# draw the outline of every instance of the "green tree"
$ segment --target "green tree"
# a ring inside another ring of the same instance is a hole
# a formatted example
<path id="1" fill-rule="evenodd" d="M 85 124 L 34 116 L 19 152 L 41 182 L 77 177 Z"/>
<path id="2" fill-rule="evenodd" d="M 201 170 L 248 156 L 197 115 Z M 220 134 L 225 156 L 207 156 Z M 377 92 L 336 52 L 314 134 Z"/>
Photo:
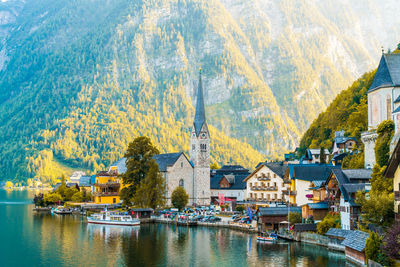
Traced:
<path id="1" fill-rule="evenodd" d="M 165 180 L 161 173 L 160 173 L 158 165 L 154 159 L 150 161 L 150 168 L 144 180 L 140 184 L 136 192 L 134 199 L 134 204 L 143 207 L 150 207 L 155 210 L 157 207 L 165 205 L 166 199 L 165 195 L 166 191 L 166 187 Z"/>
<path id="2" fill-rule="evenodd" d="M 179 186 L 173 192 L 171 196 L 171 201 L 174 207 L 178 209 L 180 211 L 188 204 L 189 196 L 186 192 L 184 188 Z"/>
<path id="3" fill-rule="evenodd" d="M 84 201 L 83 192 L 77 192 L 71 197 L 71 201 L 76 202 L 82 202 Z"/>
<path id="4" fill-rule="evenodd" d="M 386 266 L 390 265 L 390 261 L 383 251 L 383 237 L 380 237 L 377 233 L 373 232 L 369 232 L 371 233 L 366 241 L 365 248 L 365 253 L 366 257 L 368 260 L 372 260 L 379 263 L 384 266 Z"/>
<path id="5" fill-rule="evenodd" d="M 324 235 L 330 228 L 340 228 L 340 215 L 335 213 L 328 213 L 324 218 L 322 221 L 317 224 L 317 230 L 318 234 Z"/>
<path id="6" fill-rule="evenodd" d="M 297 212 L 289 212 L 288 216 L 288 220 L 290 223 L 291 224 L 301 223 L 302 221 L 302 217 L 301 213 Z"/>
<path id="7" fill-rule="evenodd" d="M 43 199 L 46 204 L 54 204 L 58 203 L 62 201 L 62 196 L 58 193 L 51 193 L 44 195 L 44 198 Z"/>
<path id="8" fill-rule="evenodd" d="M 78 189 L 74 187 L 70 187 L 66 189 L 65 189 L 63 197 L 64 199 L 64 201 L 68 201 L 72 200 L 72 196 L 78 192 Z"/>
<path id="9" fill-rule="evenodd" d="M 379 225 L 383 227 L 387 227 L 391 225 L 394 219 L 394 206 L 393 183 L 393 179 L 383 177 L 383 173 L 386 167 L 380 167 L 378 164 L 374 166 L 371 181 L 371 191 L 367 193 L 360 191 L 356 193 L 356 203 L 361 204 L 362 215 L 362 219 L 365 224 L 372 223 Z"/>
<path id="10" fill-rule="evenodd" d="M 390 143 L 394 133 L 394 122 L 391 120 L 385 120 L 378 125 L 377 130 L 378 137 L 375 144 L 375 153 L 376 163 L 380 166 L 386 166 L 389 160 Z"/>
<path id="11" fill-rule="evenodd" d="M 320 151 L 320 163 L 322 164 L 326 164 L 326 159 L 325 148 L 321 146 Z"/>
<path id="12" fill-rule="evenodd" d="M 154 146 L 149 138 L 145 136 L 141 136 L 134 139 L 128 146 L 127 152 L 125 153 L 127 170 L 122 177 L 124 185 L 126 186 L 121 192 L 121 197 L 125 203 L 130 203 L 134 197 L 138 187 L 145 178 L 150 169 L 151 163 L 154 155 L 159 154 L 158 149 Z"/>

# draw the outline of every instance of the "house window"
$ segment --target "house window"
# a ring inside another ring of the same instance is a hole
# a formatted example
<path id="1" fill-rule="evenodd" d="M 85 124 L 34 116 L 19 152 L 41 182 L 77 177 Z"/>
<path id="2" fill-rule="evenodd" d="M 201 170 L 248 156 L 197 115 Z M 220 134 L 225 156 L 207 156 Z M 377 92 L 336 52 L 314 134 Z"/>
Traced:
<path id="1" fill-rule="evenodd" d="M 386 100 L 387 114 L 387 118 L 388 120 L 391 119 L 392 111 L 392 105 L 391 96 L 389 95 L 388 94 Z"/>
<path id="2" fill-rule="evenodd" d="M 274 183 L 274 187 L 278 186 L 277 185 L 275 181 Z"/>
<path id="3" fill-rule="evenodd" d="M 250 183 L 250 189 L 252 187 L 252 183 Z"/>
<path id="4" fill-rule="evenodd" d="M 261 198 L 264 198 L 264 193 L 261 193 Z"/>
<path id="5" fill-rule="evenodd" d="M 272 175 L 275 177 L 273 178 L 276 178 L 276 174 Z"/>
<path id="6" fill-rule="evenodd" d="M 250 198 L 254 197 L 253 196 L 252 192 L 251 194 L 250 192 Z"/>
<path id="7" fill-rule="evenodd" d="M 184 187 L 184 180 L 182 179 L 179 180 L 179 185 L 180 187 Z"/>
<path id="8" fill-rule="evenodd" d="M 254 198 L 257 198 L 257 193 L 254 193 Z"/>

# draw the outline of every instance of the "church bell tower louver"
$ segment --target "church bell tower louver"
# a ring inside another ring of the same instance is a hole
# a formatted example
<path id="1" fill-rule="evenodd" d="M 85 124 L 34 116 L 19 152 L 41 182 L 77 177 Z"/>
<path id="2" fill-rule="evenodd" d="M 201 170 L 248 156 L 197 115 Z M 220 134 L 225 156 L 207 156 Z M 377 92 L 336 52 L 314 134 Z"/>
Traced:
<path id="1" fill-rule="evenodd" d="M 209 205 L 211 196 L 210 187 L 210 136 L 206 120 L 205 113 L 203 89 L 202 85 L 201 70 L 199 71 L 199 81 L 197 93 L 195 117 L 194 119 L 193 128 L 191 132 L 191 143 L 190 158 L 194 166 L 193 185 L 193 204 L 200 205 Z"/>

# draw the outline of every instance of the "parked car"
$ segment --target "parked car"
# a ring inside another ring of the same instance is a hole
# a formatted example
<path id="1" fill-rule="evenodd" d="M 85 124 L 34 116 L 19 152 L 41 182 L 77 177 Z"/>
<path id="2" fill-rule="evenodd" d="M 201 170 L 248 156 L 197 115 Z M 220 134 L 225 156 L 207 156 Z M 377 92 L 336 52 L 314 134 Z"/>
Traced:
<path id="1" fill-rule="evenodd" d="M 217 222 L 221 221 L 221 218 L 220 217 L 212 216 L 207 220 L 210 222 Z"/>

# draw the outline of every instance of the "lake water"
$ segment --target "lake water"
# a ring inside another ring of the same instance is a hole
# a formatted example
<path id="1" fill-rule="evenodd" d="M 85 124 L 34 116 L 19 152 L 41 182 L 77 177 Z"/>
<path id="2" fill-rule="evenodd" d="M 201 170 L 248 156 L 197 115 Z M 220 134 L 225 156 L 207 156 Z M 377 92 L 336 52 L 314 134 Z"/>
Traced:
<path id="1" fill-rule="evenodd" d="M 170 225 L 152 224 L 130 227 L 87 225 L 84 216 L 76 215 L 55 215 L 34 212 L 31 202 L 34 193 L 27 191 L 10 191 L 0 190 L 0 266 L 183 266 L 325 266 L 349 266 L 346 262 L 343 254 L 330 251 L 322 247 L 294 242 L 281 241 L 276 244 L 257 244 L 255 235 L 226 229 L 199 227 L 195 228 L 179 227 Z"/>

